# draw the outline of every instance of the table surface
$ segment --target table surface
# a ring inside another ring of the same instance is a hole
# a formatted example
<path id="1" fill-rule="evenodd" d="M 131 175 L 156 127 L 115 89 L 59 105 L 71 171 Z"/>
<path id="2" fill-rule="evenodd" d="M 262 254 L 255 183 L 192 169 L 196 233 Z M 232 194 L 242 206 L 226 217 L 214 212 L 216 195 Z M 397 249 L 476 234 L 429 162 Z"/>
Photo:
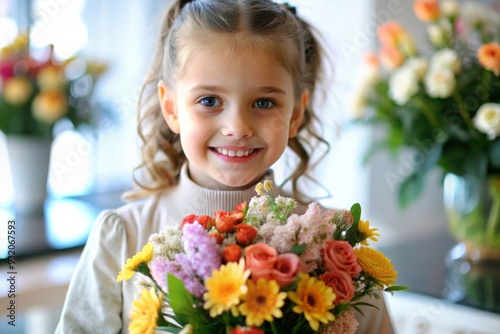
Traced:
<path id="1" fill-rule="evenodd" d="M 71 275 L 72 269 L 87 238 L 95 218 L 102 209 L 117 207 L 123 204 L 120 198 L 120 192 L 75 198 L 47 199 L 44 214 L 16 217 L 9 208 L 0 208 L 0 217 L 2 223 L 15 216 L 16 226 L 16 260 L 20 265 L 36 267 L 42 262 L 47 263 L 48 259 L 59 261 L 58 273 L 47 274 L 58 278 L 64 286 Z M 471 267 L 457 270 L 445 266 L 446 256 L 456 243 L 447 233 L 441 233 L 406 242 L 402 244 L 382 247 L 379 249 L 391 260 L 399 274 L 398 285 L 405 285 L 414 293 L 441 299 L 445 291 L 447 299 L 461 304 L 499 314 L 500 294 L 500 278 L 498 265 L 492 277 L 485 278 L 486 284 L 470 296 L 471 289 L 463 283 L 463 277 L 473 271 Z M 0 249 L 0 265 L 6 266 L 7 243 L 2 242 Z M 22 285 L 27 284 L 26 289 L 33 292 L 36 290 L 36 282 L 29 283 L 32 278 L 20 277 Z M 474 279 L 478 281 L 476 273 Z M 5 293 L 3 288 L 0 294 Z"/>

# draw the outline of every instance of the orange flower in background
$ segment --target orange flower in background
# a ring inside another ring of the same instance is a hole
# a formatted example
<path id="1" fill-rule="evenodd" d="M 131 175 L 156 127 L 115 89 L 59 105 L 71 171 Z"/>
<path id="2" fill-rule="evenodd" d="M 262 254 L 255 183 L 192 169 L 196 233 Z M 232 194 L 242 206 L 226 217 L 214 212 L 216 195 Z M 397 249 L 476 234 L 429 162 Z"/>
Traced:
<path id="1" fill-rule="evenodd" d="M 422 21 L 427 22 L 435 21 L 440 18 L 441 12 L 438 0 L 416 0 L 414 3 L 414 11 L 417 17 Z"/>
<path id="2" fill-rule="evenodd" d="M 66 98 L 60 90 L 52 90 L 50 91 L 43 91 L 35 97 L 33 101 L 32 108 L 33 116 L 40 122 L 48 124 L 52 124 L 59 119 L 64 116 L 67 112 L 68 103 Z"/>
<path id="3" fill-rule="evenodd" d="M 250 225 L 246 224 L 240 224 L 235 227 L 236 229 L 236 235 L 235 233 L 236 240 L 239 244 L 243 245 L 247 245 L 251 243 L 255 238 L 258 234 L 258 233 L 257 229 Z"/>
<path id="4" fill-rule="evenodd" d="M 368 65 L 368 66 L 372 68 L 377 69 L 380 67 L 380 62 L 378 57 L 375 52 L 368 52 L 368 53 L 364 55 L 364 63 Z"/>
<path id="5" fill-rule="evenodd" d="M 232 262 L 238 262 L 240 259 L 242 254 L 240 246 L 239 246 L 235 244 L 232 244 L 225 247 L 222 254 L 222 258 L 225 263 Z"/>
<path id="6" fill-rule="evenodd" d="M 380 59 L 382 64 L 387 68 L 392 69 L 400 67 L 404 61 L 404 58 L 398 48 L 389 45 L 383 46 L 380 51 Z"/>
<path id="7" fill-rule="evenodd" d="M 5 81 L 2 94 L 5 101 L 12 105 L 17 106 L 25 104 L 29 99 L 33 91 L 33 87 L 31 83 L 28 78 L 24 77 L 12 77 Z"/>
<path id="8" fill-rule="evenodd" d="M 477 56 L 480 64 L 486 69 L 494 72 L 496 76 L 500 75 L 500 45 L 494 41 L 490 43 L 484 44 L 478 49 Z"/>
<path id="9" fill-rule="evenodd" d="M 398 22 L 394 21 L 390 21 L 386 23 L 381 25 L 380 25 L 377 31 L 378 37 L 382 44 L 396 46 L 398 43 L 402 34 L 406 33 L 404 29 Z"/>

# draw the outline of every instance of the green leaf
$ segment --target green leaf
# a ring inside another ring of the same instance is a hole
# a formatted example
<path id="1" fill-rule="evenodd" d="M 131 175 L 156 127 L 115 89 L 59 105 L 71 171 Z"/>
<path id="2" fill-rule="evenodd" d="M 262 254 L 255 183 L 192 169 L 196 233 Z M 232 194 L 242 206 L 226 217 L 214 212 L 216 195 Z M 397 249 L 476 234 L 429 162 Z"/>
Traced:
<path id="1" fill-rule="evenodd" d="M 392 287 L 385 288 L 384 291 L 388 292 L 395 291 L 401 291 L 408 290 L 409 288 L 405 286 L 390 286 Z"/>
<path id="2" fill-rule="evenodd" d="M 176 334 L 182 331 L 182 328 L 173 327 L 169 326 L 159 326 L 161 327 L 157 327 L 156 330 L 167 331 L 165 332 Z"/>
<path id="3" fill-rule="evenodd" d="M 356 302 L 355 304 L 351 304 L 351 306 L 359 306 L 357 305 L 363 306 L 372 307 L 378 310 L 381 310 L 378 307 L 372 304 L 363 302 Z"/>
<path id="4" fill-rule="evenodd" d="M 424 185 L 424 176 L 418 173 L 413 173 L 400 184 L 399 190 L 398 203 L 401 208 L 405 209 L 420 196 L 423 191 Z"/>
<path id="5" fill-rule="evenodd" d="M 297 255 L 301 255 L 305 250 L 307 248 L 307 244 L 300 244 L 292 247 L 291 252 L 297 254 Z"/>
<path id="6" fill-rule="evenodd" d="M 180 324 L 184 326 L 188 323 L 188 318 L 195 317 L 197 316 L 197 311 L 193 308 L 194 302 L 193 296 L 189 292 L 185 287 L 184 283 L 178 278 L 170 274 L 167 274 L 167 280 L 168 288 L 170 299 L 170 304 L 176 316 L 176 320 L 178 320 Z"/>
<path id="7" fill-rule="evenodd" d="M 353 217 L 353 223 L 350 228 L 346 231 L 346 239 L 349 243 L 350 245 L 354 247 L 356 243 L 356 238 L 358 231 L 358 226 L 361 215 L 361 207 L 359 203 L 355 203 L 351 208 L 350 211 Z"/>

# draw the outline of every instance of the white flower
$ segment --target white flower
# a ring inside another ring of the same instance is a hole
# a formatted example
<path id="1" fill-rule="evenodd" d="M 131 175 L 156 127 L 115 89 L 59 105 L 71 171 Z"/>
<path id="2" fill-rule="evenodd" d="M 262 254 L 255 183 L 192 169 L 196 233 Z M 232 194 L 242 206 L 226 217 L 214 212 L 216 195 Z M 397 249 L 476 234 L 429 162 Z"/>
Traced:
<path id="1" fill-rule="evenodd" d="M 455 18 L 459 15 L 460 11 L 460 7 L 457 2 L 458 1 L 452 0 L 446 0 L 441 3 L 441 10 L 444 15 L 449 18 Z"/>
<path id="2" fill-rule="evenodd" d="M 401 106 L 407 103 L 410 98 L 418 92 L 418 77 L 413 69 L 409 66 L 403 66 L 394 72 L 393 72 L 389 79 L 389 94 L 396 103 Z"/>
<path id="3" fill-rule="evenodd" d="M 495 33 L 500 26 L 500 17 L 498 17 L 498 14 L 491 10 L 474 2 L 467 2 L 464 6 L 462 12 L 462 17 L 468 26 L 473 28 L 478 29 L 484 33 Z"/>
<path id="4" fill-rule="evenodd" d="M 442 47 L 448 45 L 451 41 L 453 33 L 451 23 L 447 20 L 442 20 L 437 24 L 428 25 L 427 30 L 430 40 L 436 47 Z"/>
<path id="5" fill-rule="evenodd" d="M 480 131 L 487 134 L 490 139 L 494 139 L 496 137 L 500 135 L 500 104 L 494 103 L 484 103 L 478 110 L 473 120 L 474 126 Z"/>
<path id="6" fill-rule="evenodd" d="M 456 84 L 454 73 L 450 69 L 442 68 L 432 68 L 427 74 L 424 80 L 426 91 L 428 95 L 434 98 L 447 98 L 451 96 L 455 88 Z"/>
<path id="7" fill-rule="evenodd" d="M 431 68 L 436 69 L 448 69 L 455 73 L 459 72 L 461 68 L 461 62 L 457 54 L 454 50 L 448 49 L 443 49 L 438 51 L 431 57 L 430 64 Z"/>
<path id="8" fill-rule="evenodd" d="M 364 62 L 361 66 L 358 73 L 358 79 L 356 82 L 356 86 L 354 89 L 353 94 L 349 101 L 349 109 L 355 119 L 360 119 L 366 116 L 366 112 L 367 98 L 380 78 L 380 72 L 378 67 L 368 62 Z"/>
<path id="9" fill-rule="evenodd" d="M 416 76 L 420 79 L 421 79 L 426 75 L 428 68 L 428 61 L 426 58 L 422 57 L 414 57 L 409 59 L 405 62 L 404 66 L 407 66 L 412 69 Z"/>

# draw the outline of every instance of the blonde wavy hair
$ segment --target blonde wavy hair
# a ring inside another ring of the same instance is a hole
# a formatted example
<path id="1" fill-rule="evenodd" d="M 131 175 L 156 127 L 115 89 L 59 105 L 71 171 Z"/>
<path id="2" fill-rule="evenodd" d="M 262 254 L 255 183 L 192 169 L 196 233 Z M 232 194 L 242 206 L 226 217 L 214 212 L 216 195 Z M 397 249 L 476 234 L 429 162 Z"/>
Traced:
<path id="1" fill-rule="evenodd" d="M 157 90 L 157 84 L 161 79 L 171 88 L 175 82 L 176 76 L 180 73 L 184 62 L 183 51 L 200 38 L 216 37 L 215 33 L 226 33 L 239 34 L 236 43 L 268 51 L 291 74 L 294 81 L 294 91 L 297 102 L 304 88 L 308 88 L 310 96 L 298 134 L 295 138 L 289 139 L 288 145 L 298 158 L 295 168 L 282 184 L 291 181 L 293 196 L 302 203 L 306 197 L 298 188 L 297 182 L 301 176 L 305 175 L 310 165 L 310 157 L 313 148 L 319 143 L 325 144 L 328 152 L 330 146 L 316 131 L 318 120 L 312 108 L 322 66 L 322 50 L 309 25 L 295 14 L 295 8 L 275 3 L 270 0 L 202 0 L 186 1 L 176 0 L 164 17 L 153 60 L 139 96 L 138 113 L 138 133 L 142 143 L 141 152 L 143 162 L 135 169 L 146 172 L 147 181 L 141 182 L 134 176 L 134 181 L 140 188 L 124 195 L 127 200 L 148 196 L 162 191 L 176 184 L 179 176 L 180 169 L 186 158 L 180 143 L 180 137 L 169 129 L 162 115 Z"/>

